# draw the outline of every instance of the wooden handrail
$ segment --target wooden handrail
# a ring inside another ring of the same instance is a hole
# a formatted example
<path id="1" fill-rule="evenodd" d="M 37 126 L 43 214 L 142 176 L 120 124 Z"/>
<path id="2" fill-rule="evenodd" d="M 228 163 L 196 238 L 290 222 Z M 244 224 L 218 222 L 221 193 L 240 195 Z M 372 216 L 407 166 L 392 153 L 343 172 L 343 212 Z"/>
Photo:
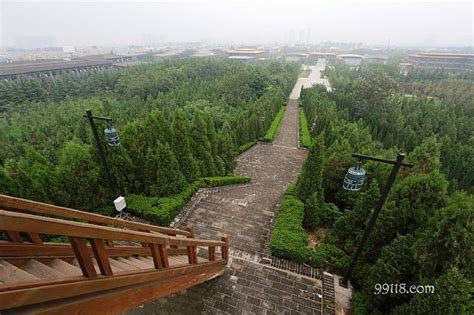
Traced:
<path id="1" fill-rule="evenodd" d="M 69 256 L 75 256 L 70 243 L 42 243 L 41 244 L 35 243 L 14 243 L 6 241 L 0 241 L 0 259 L 7 257 L 11 258 L 32 257 L 47 257 L 60 256 L 64 257 Z M 131 256 L 135 255 L 140 256 L 151 256 L 150 248 L 137 246 L 118 246 L 110 247 L 106 246 L 106 252 L 109 257 L 120 256 Z M 173 248 L 167 248 L 168 256 L 186 255 L 188 251 L 184 248 Z M 89 252 L 93 256 L 92 248 L 88 245 Z"/>
<path id="2" fill-rule="evenodd" d="M 167 245 L 190 246 L 227 246 L 225 241 L 204 240 L 189 238 L 181 238 L 154 233 L 149 233 L 137 231 L 127 230 L 111 227 L 107 227 L 86 223 L 77 222 L 22 213 L 13 212 L 0 209 L 0 230 L 6 230 L 20 232 L 27 232 L 85 238 L 94 238 L 106 240 L 116 240 Z"/>
<path id="3" fill-rule="evenodd" d="M 117 218 L 113 218 L 101 215 L 64 207 L 56 206 L 44 203 L 29 200 L 10 196 L 0 194 L 0 207 L 6 209 L 23 211 L 41 214 L 51 215 L 70 219 L 83 220 L 93 224 L 99 224 L 112 225 L 127 228 L 133 230 L 152 231 L 173 236 L 178 235 L 190 236 L 190 232 L 186 231 L 170 228 L 156 226 L 137 222 L 129 221 Z"/>

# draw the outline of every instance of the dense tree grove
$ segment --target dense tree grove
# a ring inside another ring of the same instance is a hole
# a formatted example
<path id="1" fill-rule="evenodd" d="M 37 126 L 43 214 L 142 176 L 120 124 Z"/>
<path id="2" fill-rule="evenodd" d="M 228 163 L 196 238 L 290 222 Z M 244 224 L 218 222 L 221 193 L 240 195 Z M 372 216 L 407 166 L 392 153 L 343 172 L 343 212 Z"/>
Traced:
<path id="1" fill-rule="evenodd" d="M 401 171 L 365 247 L 356 267 L 351 281 L 356 291 L 353 297 L 353 313 L 359 314 L 472 314 L 474 310 L 472 300 L 473 258 L 474 238 L 474 198 L 472 188 L 474 178 L 473 159 L 473 116 L 466 110 L 473 102 L 457 105 L 444 98 L 403 97 L 396 81 L 390 77 L 390 72 L 374 68 L 355 70 L 337 67 L 327 71 L 335 90 L 328 93 L 321 85 L 302 91 L 301 103 L 309 122 L 317 123 L 312 135 L 314 144 L 296 186 L 296 193 L 310 210 L 304 214 L 319 218 L 311 225 L 306 224 L 307 228 L 325 228 L 325 236 L 310 254 L 312 265 L 342 273 L 361 238 L 390 170 L 389 165 L 368 161 L 362 163 L 367 172 L 366 182 L 360 192 L 348 192 L 341 187 L 347 168 L 356 164 L 350 153 L 357 152 L 392 159 L 398 150 L 408 151 L 407 160 L 415 164 L 414 168 Z M 435 285 L 434 294 L 374 294 L 376 283 Z M 321 152 L 318 156 L 322 170 L 317 170 L 314 163 L 315 147 Z M 318 196 L 323 190 L 324 196 L 317 200 L 308 196 Z M 312 172 L 306 172 L 311 164 Z"/>
<path id="2" fill-rule="evenodd" d="M 338 65 L 324 70 L 334 89 L 331 98 L 335 101 L 337 108 L 345 112 L 348 119 L 352 121 L 362 120 L 369 129 L 375 140 L 380 142 L 385 148 L 395 147 L 403 151 L 410 152 L 427 138 L 434 136 L 441 147 L 442 172 L 447 176 L 452 191 L 458 188 L 467 189 L 474 187 L 474 78 L 472 73 L 454 75 L 440 70 L 418 70 L 406 76 L 400 75 L 396 66 L 375 65 L 354 70 L 342 65 Z"/>
<path id="3" fill-rule="evenodd" d="M 85 109 L 92 109 L 94 115 L 110 116 L 121 139 L 121 147 L 109 147 L 103 142 L 114 180 L 123 194 L 137 194 L 159 197 L 177 194 L 200 177 L 231 174 L 236 164 L 235 159 L 240 146 L 262 137 L 293 87 L 298 74 L 297 64 L 270 62 L 249 65 L 231 61 L 189 59 L 132 67 L 126 69 L 91 72 L 75 76 L 68 74 L 47 78 L 25 78 L 0 83 L 0 188 L 0 193 L 81 209 L 98 211 L 105 206 L 110 206 L 111 192 L 106 184 L 103 168 L 97 155 L 90 128 L 84 116 Z M 97 121 L 99 131 L 105 128 L 105 123 Z"/>

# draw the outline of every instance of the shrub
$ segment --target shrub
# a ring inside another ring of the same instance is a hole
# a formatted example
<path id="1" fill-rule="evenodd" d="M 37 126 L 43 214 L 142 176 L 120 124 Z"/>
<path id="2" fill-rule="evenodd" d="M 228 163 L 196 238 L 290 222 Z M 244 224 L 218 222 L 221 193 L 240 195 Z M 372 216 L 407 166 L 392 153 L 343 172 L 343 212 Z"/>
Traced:
<path id="1" fill-rule="evenodd" d="M 284 112 L 286 108 L 287 107 L 283 106 L 276 115 L 265 135 L 263 139 L 266 142 L 272 142 L 276 136 L 280 127 Z"/>
<path id="2" fill-rule="evenodd" d="M 308 256 L 307 241 L 307 237 L 302 225 L 304 213 L 304 204 L 294 196 L 286 194 L 283 199 L 276 218 L 272 232 L 270 246 L 273 255 L 303 263 L 307 261 Z"/>
<path id="3" fill-rule="evenodd" d="M 296 195 L 296 184 L 292 183 L 294 184 L 290 184 L 287 189 L 286 194 L 287 195 L 297 196 Z"/>
<path id="4" fill-rule="evenodd" d="M 310 132 L 308 128 L 308 124 L 306 116 L 304 111 L 301 107 L 299 110 L 299 118 L 300 125 L 299 123 L 300 137 L 300 145 L 308 149 L 311 145 L 311 137 Z"/>
<path id="5" fill-rule="evenodd" d="M 239 147 L 239 154 L 240 154 L 246 151 L 252 147 L 258 142 L 254 140 L 255 141 L 249 142 L 244 144 Z"/>
<path id="6" fill-rule="evenodd" d="M 316 214 L 316 225 L 319 226 L 331 227 L 336 220 L 343 214 L 335 204 L 331 203 L 324 203 L 317 209 Z"/>
<path id="7" fill-rule="evenodd" d="M 364 293 L 360 292 L 355 292 L 352 296 L 352 310 L 353 314 L 362 315 L 369 315 L 370 313 L 368 310 L 368 299 L 369 299 Z"/>
<path id="8" fill-rule="evenodd" d="M 179 213 L 189 200 L 197 191 L 201 187 L 212 187 L 244 183 L 248 183 L 251 178 L 247 176 L 223 176 L 221 177 L 206 177 L 195 181 L 180 193 L 176 195 L 168 197 L 152 197 L 140 195 L 127 195 L 126 201 L 127 203 L 127 209 L 131 212 L 158 225 L 164 226 L 168 226 Z"/>
<path id="9" fill-rule="evenodd" d="M 220 176 L 216 177 L 208 177 L 202 178 L 205 187 L 213 187 L 229 185 L 240 184 L 249 183 L 251 179 L 249 176 Z"/>
<path id="10" fill-rule="evenodd" d="M 336 271 L 340 272 L 348 265 L 350 257 L 342 250 L 336 246 L 331 244 L 321 243 L 315 247 L 313 251 L 311 251 L 311 264 L 316 267 L 321 268 L 331 268 L 331 271 Z"/>

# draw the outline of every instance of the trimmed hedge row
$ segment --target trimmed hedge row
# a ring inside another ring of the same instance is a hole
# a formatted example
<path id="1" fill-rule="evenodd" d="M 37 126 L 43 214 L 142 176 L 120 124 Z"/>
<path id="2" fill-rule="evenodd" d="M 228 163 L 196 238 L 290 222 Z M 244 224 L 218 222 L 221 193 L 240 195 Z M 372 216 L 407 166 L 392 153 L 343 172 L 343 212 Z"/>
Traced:
<path id="1" fill-rule="evenodd" d="M 240 154 L 246 151 L 252 147 L 257 143 L 256 139 L 255 141 L 249 142 L 244 144 L 239 147 L 239 154 Z"/>
<path id="2" fill-rule="evenodd" d="M 131 194 L 126 196 L 127 209 L 131 212 L 141 217 L 158 225 L 164 226 L 168 226 L 179 213 L 189 200 L 197 191 L 200 187 L 215 187 L 219 186 L 246 183 L 250 182 L 250 177 L 246 176 L 227 176 L 225 177 L 208 177 L 199 179 L 194 182 L 179 194 L 168 197 L 151 197 Z"/>
<path id="3" fill-rule="evenodd" d="M 229 185 L 240 184 L 249 183 L 251 179 L 249 176 L 218 176 L 216 177 L 208 177 L 202 178 L 204 185 L 204 187 L 215 187 Z"/>
<path id="4" fill-rule="evenodd" d="M 303 109 L 299 107 L 299 117 L 300 143 L 302 147 L 308 148 L 310 147 L 312 142 L 310 132 L 308 128 L 308 124 L 306 116 Z"/>
<path id="5" fill-rule="evenodd" d="M 265 135 L 263 139 L 263 141 L 268 142 L 272 142 L 276 136 L 278 132 L 286 107 L 284 106 L 283 106 L 276 115 Z"/>
<path id="6" fill-rule="evenodd" d="M 270 244 L 271 251 L 274 256 L 285 258 L 302 263 L 306 262 L 310 254 L 307 245 L 307 236 L 305 231 L 302 226 L 304 214 L 304 204 L 295 196 L 287 192 L 284 196 L 273 227 Z M 292 190 L 290 186 L 289 191 Z"/>

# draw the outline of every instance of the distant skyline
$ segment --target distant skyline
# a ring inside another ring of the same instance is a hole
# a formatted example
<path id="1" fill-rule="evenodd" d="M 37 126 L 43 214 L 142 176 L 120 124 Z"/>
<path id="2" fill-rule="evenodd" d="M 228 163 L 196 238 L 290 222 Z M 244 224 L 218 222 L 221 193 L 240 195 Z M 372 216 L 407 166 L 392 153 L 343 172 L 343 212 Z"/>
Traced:
<path id="1" fill-rule="evenodd" d="M 450 3 L 430 2 L 377 3 L 373 2 L 355 3 L 344 2 L 328 3 L 319 3 L 283 1 L 263 4 L 248 1 L 228 4 L 216 2 L 171 3 L 102 1 L 98 2 L 46 2 L 42 1 L 26 2 L 3 1 L 0 5 L 0 47 L 31 48 L 45 46 L 110 46 L 143 45 L 166 42 L 199 42 L 244 44 L 293 43 L 313 44 L 326 41 L 339 42 L 355 42 L 376 45 L 442 47 L 453 46 L 473 46 L 473 4 L 469 2 Z"/>

